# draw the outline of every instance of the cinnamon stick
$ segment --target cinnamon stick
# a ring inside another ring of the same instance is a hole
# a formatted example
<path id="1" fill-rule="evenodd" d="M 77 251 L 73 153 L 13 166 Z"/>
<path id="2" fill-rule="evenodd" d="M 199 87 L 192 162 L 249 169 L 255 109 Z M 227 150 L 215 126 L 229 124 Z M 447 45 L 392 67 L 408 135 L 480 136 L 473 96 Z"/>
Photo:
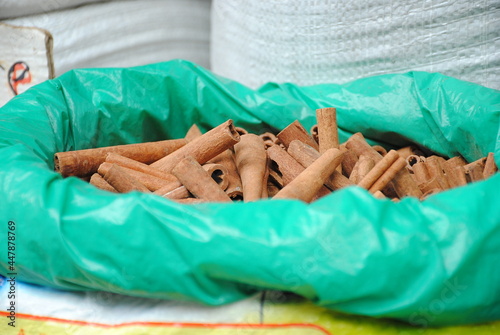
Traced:
<path id="1" fill-rule="evenodd" d="M 427 157 L 425 163 L 424 163 L 426 166 L 431 179 L 435 177 L 439 184 L 440 184 L 440 188 L 443 190 L 449 189 L 450 187 L 448 183 L 447 179 L 444 174 L 443 168 L 442 166 L 445 161 L 444 158 L 433 155 L 434 156 Z"/>
<path id="2" fill-rule="evenodd" d="M 325 152 L 315 161 L 301 173 L 292 181 L 276 194 L 272 199 L 299 199 L 306 202 L 311 202 L 328 178 L 335 170 L 341 162 L 344 153 L 337 149 L 330 149 Z"/>
<path id="3" fill-rule="evenodd" d="M 191 156 L 201 165 L 234 145 L 240 140 L 240 136 L 234 127 L 232 120 L 229 120 L 216 127 L 199 137 L 193 140 L 178 150 L 159 160 L 151 164 L 151 166 L 166 172 L 171 172 L 175 165 L 184 158 Z"/>
<path id="4" fill-rule="evenodd" d="M 479 181 L 485 178 L 483 173 L 487 157 L 483 157 L 479 159 L 475 161 L 464 166 L 464 169 L 467 176 L 471 183 L 472 182 Z"/>
<path id="5" fill-rule="evenodd" d="M 186 134 L 184 138 L 187 142 L 190 142 L 196 138 L 200 137 L 202 134 L 202 133 L 199 128 L 196 124 L 193 124 L 189 129 Z"/>
<path id="6" fill-rule="evenodd" d="M 171 182 L 177 181 L 177 178 L 170 173 L 168 173 L 159 170 L 148 165 L 134 160 L 114 153 L 107 153 L 105 162 L 112 163 L 116 164 L 122 167 L 138 171 L 155 177 L 160 178 L 166 181 Z"/>
<path id="7" fill-rule="evenodd" d="M 171 171 L 187 189 L 192 194 L 199 199 L 217 202 L 230 202 L 231 200 L 229 197 L 202 167 L 193 156 L 187 156 L 177 163 Z"/>
<path id="8" fill-rule="evenodd" d="M 318 124 L 314 125 L 310 128 L 310 133 L 312 137 L 316 143 L 319 143 L 318 128 Z"/>
<path id="9" fill-rule="evenodd" d="M 263 140 L 258 136 L 254 134 L 246 134 L 241 136 L 240 142 L 234 146 L 236 166 L 242 182 L 243 190 L 243 201 L 254 201 L 259 199 L 262 197 L 264 186 L 263 181 L 266 174 L 267 160 L 267 156 Z"/>
<path id="10" fill-rule="evenodd" d="M 83 176 L 90 175 L 96 172 L 100 164 L 105 161 L 106 155 L 111 152 L 148 164 L 174 152 L 186 144 L 186 139 L 177 139 L 161 141 L 133 144 L 112 146 L 90 149 L 63 152 L 59 152 L 54 155 L 54 162 L 55 170 L 65 177 L 70 176 Z"/>
<path id="11" fill-rule="evenodd" d="M 398 153 L 394 150 L 390 150 L 388 154 L 378 161 L 375 165 L 370 171 L 358 184 L 358 186 L 362 187 L 369 190 L 372 186 L 382 175 L 399 157 Z M 369 157 L 367 152 L 365 152 L 365 156 Z"/>
<path id="12" fill-rule="evenodd" d="M 229 172 L 225 166 L 221 164 L 212 164 L 209 163 L 202 165 L 203 168 L 219 186 L 222 190 L 226 190 L 229 184 L 228 177 Z"/>
<path id="13" fill-rule="evenodd" d="M 104 179 L 100 174 L 96 173 L 94 173 L 91 177 L 89 183 L 100 189 L 115 193 L 118 191 L 114 188 L 106 181 Z"/>
<path id="14" fill-rule="evenodd" d="M 372 148 L 376 151 L 382 156 L 385 156 L 387 154 L 387 150 L 383 147 L 379 145 L 373 145 Z"/>
<path id="15" fill-rule="evenodd" d="M 190 197 L 191 195 L 185 186 L 181 186 L 179 187 L 174 189 L 166 193 L 162 194 L 155 193 L 167 199 L 172 199 L 170 200 L 177 199 L 184 199 Z"/>
<path id="16" fill-rule="evenodd" d="M 320 153 L 310 146 L 298 140 L 293 140 L 290 144 L 288 148 L 288 153 L 298 162 L 305 168 L 309 166 L 316 160 L 320 157 Z M 355 184 L 338 171 L 334 171 L 334 172 L 328 179 L 325 183 L 326 186 L 332 190 L 337 190 Z M 343 162 L 348 152 L 342 150 L 340 151 L 344 152 L 342 163 Z"/>
<path id="17" fill-rule="evenodd" d="M 374 163 L 373 159 L 366 155 L 361 155 L 355 165 L 349 178 L 354 184 L 358 184 L 369 172 L 375 165 L 375 161 Z"/>
<path id="18" fill-rule="evenodd" d="M 339 147 L 338 130 L 336 116 L 336 109 L 332 107 L 328 108 L 316 109 L 316 114 L 318 129 L 319 149 L 320 155 L 329 149 L 330 149 Z"/>
<path id="19" fill-rule="evenodd" d="M 373 193 L 380 191 L 392 180 L 401 169 L 405 168 L 406 164 L 406 160 L 401 157 L 398 154 L 398 157 L 394 163 L 377 179 L 369 189 L 370 192 Z"/>
<path id="20" fill-rule="evenodd" d="M 280 132 L 277 136 L 281 143 L 282 143 L 287 149 L 292 140 L 299 140 L 306 144 L 310 145 L 317 150 L 319 149 L 318 145 L 311 136 L 307 132 L 299 121 L 297 119 Z"/>
<path id="21" fill-rule="evenodd" d="M 178 182 L 177 179 L 168 181 L 142 172 L 131 169 L 121 166 L 120 166 L 123 171 L 129 175 L 134 178 L 140 183 L 145 186 L 151 191 L 155 191 L 169 184 L 174 181 Z M 112 168 L 115 163 L 104 162 L 100 165 L 98 169 L 98 173 L 103 176 Z"/>
<path id="22" fill-rule="evenodd" d="M 228 196 L 232 199 L 242 198 L 243 194 L 243 190 L 239 174 L 238 174 L 233 152 L 229 148 L 223 152 L 212 159 L 208 161 L 208 163 L 215 164 L 219 164 L 225 166 L 228 172 L 226 178 L 228 182 L 228 186 L 225 191 Z"/>
<path id="23" fill-rule="evenodd" d="M 141 183 L 136 179 L 128 174 L 124 169 L 114 163 L 111 168 L 104 174 L 103 178 L 114 188 L 120 193 L 124 193 L 134 191 L 149 193 L 149 189 Z"/>
<path id="24" fill-rule="evenodd" d="M 441 165 L 445 174 L 446 179 L 450 188 L 458 187 L 467 184 L 467 181 L 464 168 L 463 168 L 466 164 L 465 160 L 461 157 L 457 156 L 449 159 L 442 163 Z"/>
<path id="25" fill-rule="evenodd" d="M 494 155 L 491 151 L 487 156 L 483 172 L 483 176 L 485 179 L 491 176 L 497 172 L 498 170 L 494 159 Z"/>

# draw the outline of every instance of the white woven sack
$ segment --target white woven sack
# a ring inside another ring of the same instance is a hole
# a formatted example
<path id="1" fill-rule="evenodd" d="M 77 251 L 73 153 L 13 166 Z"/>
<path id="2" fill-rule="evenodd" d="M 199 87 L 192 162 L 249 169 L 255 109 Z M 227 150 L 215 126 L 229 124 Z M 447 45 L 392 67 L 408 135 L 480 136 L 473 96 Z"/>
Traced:
<path id="1" fill-rule="evenodd" d="M 104 0 L 0 0 L 0 19 L 13 18 L 30 15 L 47 13 L 62 9 L 74 7 L 84 4 L 101 1 L 106 1 Z"/>
<path id="2" fill-rule="evenodd" d="M 207 0 L 154 0 L 138 1 L 116 1 L 90 4 L 75 8 L 13 19 L 4 21 L 13 25 L 37 27 L 48 30 L 53 36 L 53 50 L 55 74 L 59 75 L 74 68 L 103 67 L 123 67 L 141 65 L 179 58 L 192 61 L 209 68 L 210 6 L 211 2 Z"/>
<path id="3" fill-rule="evenodd" d="M 496 0 L 473 1 L 465 0 L 409 0 L 405 1 L 367 0 L 344 1 L 338 0 L 256 0 L 252 1 L 238 0 L 229 1 L 214 0 L 212 12 L 211 59 L 212 71 L 255 87 L 270 81 L 277 82 L 292 82 L 303 85 L 331 82 L 344 83 L 358 78 L 385 73 L 404 72 L 415 70 L 438 72 L 500 90 L 500 2 Z"/>

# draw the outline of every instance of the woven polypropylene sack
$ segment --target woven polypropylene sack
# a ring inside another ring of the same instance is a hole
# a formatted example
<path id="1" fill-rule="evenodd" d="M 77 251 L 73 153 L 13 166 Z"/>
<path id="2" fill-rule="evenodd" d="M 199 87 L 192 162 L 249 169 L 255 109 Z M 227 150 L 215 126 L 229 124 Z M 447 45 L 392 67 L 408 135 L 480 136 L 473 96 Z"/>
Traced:
<path id="1" fill-rule="evenodd" d="M 327 84 L 305 87 L 269 83 L 256 91 L 215 75 L 189 62 L 175 61 L 142 67 L 76 70 L 27 90 L 0 109 L 0 235 L 3 242 L 15 225 L 15 264 L 11 266 L 6 247 L 0 249 L 0 275 L 16 272 L 18 280 L 72 290 L 101 290 L 136 296 L 195 301 L 216 305 L 235 301 L 265 289 L 290 291 L 308 298 L 319 305 L 348 313 L 394 318 L 422 326 L 478 322 L 500 318 L 500 269 L 496 266 L 500 255 L 500 173 L 485 181 L 439 193 L 422 202 L 412 197 L 397 202 L 377 199 L 360 187 L 345 188 L 308 205 L 296 200 L 267 200 L 250 203 L 178 204 L 149 193 L 114 194 L 102 191 L 73 176 L 65 179 L 53 171 L 53 154 L 61 151 L 182 137 L 194 121 L 205 131 L 232 117 L 236 124 L 252 132 L 281 129 L 297 118 L 308 128 L 315 122 L 314 109 L 329 106 L 336 106 L 342 142 L 354 131 L 361 131 L 370 139 L 397 147 L 415 142 L 445 156 L 460 154 L 470 161 L 493 151 L 499 164 L 500 92 L 437 74 L 418 72 L 367 78 L 344 85 Z"/>
<path id="2" fill-rule="evenodd" d="M 446 0 L 429 1 L 423 0 L 397 1 L 364 0 L 349 1 L 331 0 L 243 1 L 228 1 L 214 0 L 212 11 L 211 68 L 216 73 L 238 81 L 251 87 L 257 87 L 267 82 L 290 82 L 302 85 L 309 85 L 321 83 L 342 83 L 372 75 L 397 72 L 418 71 L 438 72 L 500 90 L 500 19 L 500 3 L 496 0 L 476 1 L 458 0 L 454 1 Z"/>

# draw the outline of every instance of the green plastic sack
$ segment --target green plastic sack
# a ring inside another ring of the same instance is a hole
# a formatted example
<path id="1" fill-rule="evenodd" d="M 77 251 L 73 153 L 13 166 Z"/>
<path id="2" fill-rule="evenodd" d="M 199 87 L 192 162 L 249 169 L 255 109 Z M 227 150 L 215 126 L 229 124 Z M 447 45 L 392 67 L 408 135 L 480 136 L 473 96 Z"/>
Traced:
<path id="1" fill-rule="evenodd" d="M 460 154 L 473 161 L 493 150 L 500 164 L 500 92 L 438 74 L 417 72 L 371 77 L 343 85 L 328 84 L 304 87 L 287 84 L 268 84 L 255 91 L 185 61 L 176 61 L 126 69 L 77 69 L 31 89 L 10 101 L 0 112 L 0 237 L 6 241 L 9 221 L 15 222 L 16 248 L 15 268 L 18 280 L 71 290 L 103 290 L 136 296 L 197 301 L 215 305 L 232 302 L 265 289 L 285 290 L 307 297 L 319 305 L 348 313 L 395 318 L 420 326 L 481 322 L 500 318 L 500 173 L 485 181 L 437 194 L 422 202 L 408 197 L 398 203 L 376 199 L 358 186 L 340 190 L 310 205 L 290 200 L 226 204 L 180 205 L 153 195 L 134 193 L 118 195 L 102 191 L 74 177 L 64 179 L 53 171 L 52 154 L 61 151 L 182 137 L 194 121 L 206 130 L 232 117 L 236 124 L 256 132 L 281 129 L 297 118 L 308 128 L 315 122 L 315 108 L 337 106 L 341 140 L 360 130 L 369 138 L 393 147 L 417 143 L 446 156 Z M 5 242 L 0 250 L 0 274 L 10 273 Z"/>

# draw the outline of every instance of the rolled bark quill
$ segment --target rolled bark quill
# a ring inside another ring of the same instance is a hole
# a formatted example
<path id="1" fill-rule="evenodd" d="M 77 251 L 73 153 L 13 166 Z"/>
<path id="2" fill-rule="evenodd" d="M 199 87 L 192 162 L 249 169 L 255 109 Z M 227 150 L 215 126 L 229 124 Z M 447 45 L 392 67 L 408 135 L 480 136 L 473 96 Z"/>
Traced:
<path id="1" fill-rule="evenodd" d="M 427 157 L 424 163 L 426 166 L 431 179 L 436 178 L 436 179 L 440 186 L 441 190 L 445 190 L 450 188 L 447 179 L 444 174 L 442 165 L 445 161 L 445 159 L 441 157 L 435 156 Z"/>
<path id="2" fill-rule="evenodd" d="M 401 157 L 400 158 L 398 154 L 398 157 L 394 163 L 381 175 L 369 189 L 369 192 L 374 193 L 383 189 L 397 174 L 401 169 L 405 168 L 406 164 L 406 160 Z"/>
<path id="3" fill-rule="evenodd" d="M 264 187 L 263 180 L 265 179 L 267 163 L 267 156 L 263 140 L 258 135 L 252 134 L 241 135 L 240 142 L 234 146 L 236 166 L 241 179 L 243 190 L 243 201 L 253 201 L 261 199 Z"/>
<path id="4" fill-rule="evenodd" d="M 465 171 L 463 167 L 467 164 L 465 160 L 460 156 L 456 156 L 449 159 L 443 162 L 442 162 L 441 166 L 445 174 L 446 179 L 450 188 L 462 186 L 467 184 L 467 179 L 465 173 Z"/>
<path id="5" fill-rule="evenodd" d="M 431 179 L 431 177 L 424 162 L 420 162 L 418 163 L 417 163 L 412 166 L 413 172 L 413 176 L 417 184 L 420 184 L 425 182 Z"/>
<path id="6" fill-rule="evenodd" d="M 483 176 L 485 179 L 488 178 L 493 175 L 498 171 L 494 158 L 494 155 L 491 151 L 487 156 L 483 172 Z"/>
<path id="7" fill-rule="evenodd" d="M 115 164 L 113 164 L 103 177 L 108 183 L 120 193 L 124 193 L 133 191 L 137 191 L 146 193 L 150 193 L 149 189 L 141 183 L 136 179 L 124 171 L 124 169 Z"/>
<path id="8" fill-rule="evenodd" d="M 122 170 L 130 176 L 136 179 L 140 183 L 145 186 L 151 191 L 155 191 L 169 184 L 174 181 L 169 181 L 138 171 L 121 166 L 120 166 Z M 100 165 L 98 169 L 98 173 L 103 176 L 116 164 L 114 163 L 105 162 Z M 174 177 L 176 182 L 180 184 L 174 176 L 171 177 Z"/>
<path id="9" fill-rule="evenodd" d="M 235 127 L 235 129 L 238 133 L 241 136 L 249 133 L 248 132 L 246 129 L 245 129 L 241 127 Z"/>
<path id="10" fill-rule="evenodd" d="M 349 180 L 353 182 L 354 184 L 358 184 L 369 172 L 375 166 L 375 162 L 370 157 L 365 155 L 361 155 L 358 160 L 353 169 L 350 175 Z"/>
<path id="11" fill-rule="evenodd" d="M 407 196 L 413 196 L 419 198 L 423 195 L 422 194 L 415 181 L 406 169 L 401 169 L 394 178 L 392 182 L 393 188 L 389 183 L 383 192 L 388 196 L 392 196 L 393 190 L 395 191 L 400 198 Z M 383 157 L 370 146 L 366 141 L 364 137 L 361 133 L 356 133 L 350 137 L 346 143 L 346 148 L 353 151 L 358 157 L 363 154 L 367 155 L 374 160 L 376 164 L 381 160 L 389 155 L 389 153 Z M 401 152 L 397 153 L 401 156 Z M 408 157 L 406 156 L 402 158 Z"/>
<path id="12" fill-rule="evenodd" d="M 422 156 L 423 154 L 417 147 L 413 146 L 407 146 L 396 150 L 401 157 L 405 159 L 406 159 L 411 155 Z"/>
<path id="13" fill-rule="evenodd" d="M 281 143 L 288 149 L 289 144 L 294 140 L 299 140 L 306 144 L 311 145 L 314 149 L 319 150 L 319 146 L 314 140 L 307 132 L 299 121 L 295 119 L 295 121 L 282 130 L 277 136 Z"/>
<path id="14" fill-rule="evenodd" d="M 174 152 L 186 144 L 186 139 L 175 139 L 162 141 L 122 145 L 112 146 L 90 149 L 63 152 L 59 152 L 54 155 L 54 162 L 55 170 L 65 177 L 70 176 L 83 176 L 90 175 L 96 172 L 100 164 L 105 161 L 106 155 L 110 152 L 119 154 L 123 156 L 131 158 L 137 161 L 149 164 Z"/>
<path id="15" fill-rule="evenodd" d="M 341 166 L 342 166 L 342 171 L 343 175 L 349 178 L 350 177 L 355 166 L 358 160 L 358 155 L 353 152 L 354 151 L 347 150 L 344 155 Z"/>
<path id="16" fill-rule="evenodd" d="M 301 173 L 306 169 L 283 149 L 279 145 L 275 145 L 269 148 L 268 148 L 267 152 L 269 159 L 276 163 L 279 170 L 281 174 L 284 186 L 288 185 L 291 182 Z M 320 197 L 331 193 L 329 189 L 323 186 L 319 188 L 317 196 Z"/>
<path id="17" fill-rule="evenodd" d="M 418 163 L 423 162 L 425 162 L 425 157 L 416 155 L 409 155 L 406 159 L 407 164 L 406 166 L 409 171 L 413 172 L 413 166 Z"/>
<path id="18" fill-rule="evenodd" d="M 172 170 L 172 172 L 186 188 L 189 192 L 199 199 L 217 202 L 230 202 L 231 200 L 228 196 L 203 168 L 193 156 L 187 156 L 177 163 Z"/>
<path id="19" fill-rule="evenodd" d="M 335 170 L 341 162 L 344 153 L 337 149 L 330 149 L 325 152 L 316 160 L 293 180 L 275 195 L 272 199 L 299 199 L 306 202 L 311 202 L 314 197 L 323 186 L 325 182 Z"/>
<path id="20" fill-rule="evenodd" d="M 390 150 L 388 154 L 376 163 L 374 167 L 370 171 L 358 184 L 358 186 L 362 187 L 369 190 L 372 186 L 393 163 L 400 157 L 395 150 Z"/>
<path id="21" fill-rule="evenodd" d="M 228 196 L 232 199 L 237 199 L 243 197 L 243 190 L 240 177 L 237 171 L 236 164 L 234 158 L 234 153 L 229 148 L 223 152 L 207 162 L 211 164 L 219 164 L 225 166 L 228 172 L 226 178 L 228 182 L 228 185 L 225 191 Z"/>
<path id="22" fill-rule="evenodd" d="M 170 199 L 178 203 L 185 204 L 197 204 L 206 203 L 209 201 L 205 200 L 196 198 L 185 198 L 181 199 Z"/>
<path id="23" fill-rule="evenodd" d="M 373 149 L 378 152 L 381 156 L 385 156 L 387 154 L 387 150 L 383 147 L 379 145 L 376 145 L 372 146 Z"/>
<path id="24" fill-rule="evenodd" d="M 115 193 L 118 191 L 110 185 L 100 174 L 96 173 L 94 173 L 91 177 L 89 183 L 100 189 Z"/>
<path id="25" fill-rule="evenodd" d="M 203 168 L 220 187 L 224 192 L 227 188 L 229 184 L 228 179 L 228 175 L 229 173 L 227 169 L 224 165 L 220 164 L 206 164 L 202 165 Z"/>
<path id="26" fill-rule="evenodd" d="M 175 182 L 172 182 L 153 192 L 153 193 L 157 195 L 162 196 L 166 195 L 166 194 L 182 187 L 184 187 L 185 188 L 177 178 Z"/>
<path id="27" fill-rule="evenodd" d="M 484 173 L 483 175 L 485 164 L 487 157 L 483 157 L 475 161 L 464 166 L 464 168 L 466 175 L 470 181 L 471 182 L 479 181 L 484 179 Z"/>
<path id="28" fill-rule="evenodd" d="M 126 168 L 141 172 L 164 180 L 170 182 L 178 181 L 177 178 L 170 173 L 163 172 L 148 165 L 120 155 L 113 153 L 108 153 L 105 162 L 109 163 L 113 163 L 125 168 Z"/>
<path id="29" fill-rule="evenodd" d="M 277 144 L 278 139 L 277 138 L 275 135 L 269 132 L 265 132 L 267 133 L 260 134 L 259 136 L 263 141 L 266 149 L 274 144 Z"/>
<path id="30" fill-rule="evenodd" d="M 151 166 L 165 172 L 171 172 L 175 165 L 183 159 L 191 155 L 198 163 L 203 164 L 234 145 L 240 140 L 240 136 L 234 127 L 232 120 L 229 120 L 214 128 L 201 136 L 196 138 L 178 150 L 151 164 Z"/>
<path id="31" fill-rule="evenodd" d="M 164 198 L 173 200 L 174 199 L 183 199 L 191 197 L 191 195 L 185 186 L 181 186 L 177 188 L 175 188 L 175 189 L 163 194 L 158 194 Z M 156 192 L 154 193 L 157 194 Z"/>
<path id="32" fill-rule="evenodd" d="M 293 140 L 290 144 L 288 148 L 288 153 L 298 162 L 305 168 L 309 166 L 316 160 L 320 157 L 320 153 L 310 146 L 298 140 Z M 326 186 L 332 190 L 336 190 L 355 184 L 346 177 L 338 171 L 334 171 L 332 175 L 329 177 L 325 183 Z M 345 159 L 347 152 L 342 150 L 340 151 L 344 152 L 343 159 Z"/>
<path id="33" fill-rule="evenodd" d="M 316 124 L 317 125 L 313 125 L 310 129 L 310 133 L 315 142 L 319 143 L 318 130 L 318 125 Z"/>
<path id="34" fill-rule="evenodd" d="M 189 129 L 186 134 L 184 138 L 187 142 L 191 142 L 192 141 L 196 138 L 200 137 L 202 134 L 202 133 L 199 128 L 196 124 L 193 124 Z"/>
<path id="35" fill-rule="evenodd" d="M 332 107 L 328 108 L 316 109 L 316 114 L 318 129 L 319 150 L 320 154 L 330 149 L 339 147 L 338 130 L 336 116 L 336 109 Z"/>

